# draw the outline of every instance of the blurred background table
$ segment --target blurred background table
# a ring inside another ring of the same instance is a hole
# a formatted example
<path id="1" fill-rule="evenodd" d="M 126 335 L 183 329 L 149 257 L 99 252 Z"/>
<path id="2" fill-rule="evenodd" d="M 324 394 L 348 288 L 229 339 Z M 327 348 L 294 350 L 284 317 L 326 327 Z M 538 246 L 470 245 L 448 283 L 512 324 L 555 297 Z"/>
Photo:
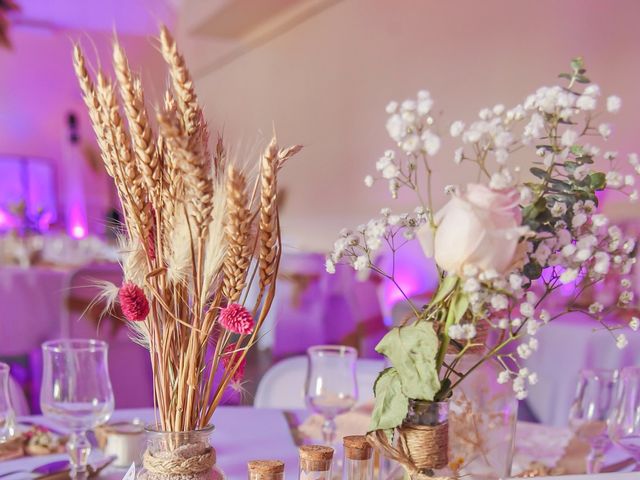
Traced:
<path id="1" fill-rule="evenodd" d="M 598 368 L 617 369 L 627 366 L 640 364 L 640 334 L 625 330 L 630 345 L 623 349 L 618 349 L 610 332 L 602 329 L 598 323 L 582 314 L 574 313 L 558 319 L 550 325 L 540 329 L 537 334 L 539 349 L 523 363 L 532 371 L 538 374 L 540 381 L 535 387 L 530 389 L 526 402 L 532 413 L 538 421 L 545 424 L 559 426 L 567 425 L 569 410 L 574 397 L 579 373 L 582 368 Z"/>

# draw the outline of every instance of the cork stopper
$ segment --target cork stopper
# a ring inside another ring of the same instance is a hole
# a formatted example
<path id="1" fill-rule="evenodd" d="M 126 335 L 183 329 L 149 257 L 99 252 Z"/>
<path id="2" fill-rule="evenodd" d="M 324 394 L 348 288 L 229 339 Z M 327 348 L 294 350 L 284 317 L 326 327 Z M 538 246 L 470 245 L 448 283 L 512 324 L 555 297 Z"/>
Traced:
<path id="1" fill-rule="evenodd" d="M 345 436 L 343 439 L 344 450 L 346 458 L 354 460 L 367 460 L 371 458 L 372 452 L 372 448 L 364 435 L 355 435 L 353 436 Z"/>
<path id="2" fill-rule="evenodd" d="M 317 445 L 307 445 L 299 447 L 300 466 L 304 471 L 326 471 L 330 469 L 331 463 L 333 458 L 334 450 L 329 447 Z"/>
<path id="3" fill-rule="evenodd" d="M 281 477 L 284 472 L 284 464 L 282 461 L 274 460 L 254 460 L 248 462 L 249 477 L 252 479 L 273 479 Z"/>

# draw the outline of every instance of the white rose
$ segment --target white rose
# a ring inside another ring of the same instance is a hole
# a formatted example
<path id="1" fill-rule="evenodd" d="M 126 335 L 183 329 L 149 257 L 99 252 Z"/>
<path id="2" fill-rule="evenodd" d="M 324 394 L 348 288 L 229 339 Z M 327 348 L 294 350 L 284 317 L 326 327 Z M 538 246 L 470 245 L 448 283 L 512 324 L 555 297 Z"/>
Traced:
<path id="1" fill-rule="evenodd" d="M 514 190 L 495 191 L 484 185 L 478 184 L 469 184 L 465 189 L 454 193 L 451 199 L 434 217 L 436 225 L 435 234 L 429 224 L 418 229 L 417 236 L 427 256 L 434 257 L 437 264 L 447 272 L 461 274 L 465 266 L 472 265 L 483 271 L 494 270 L 500 273 L 505 273 L 513 263 L 520 237 L 521 213 L 518 203 L 519 193 Z"/>

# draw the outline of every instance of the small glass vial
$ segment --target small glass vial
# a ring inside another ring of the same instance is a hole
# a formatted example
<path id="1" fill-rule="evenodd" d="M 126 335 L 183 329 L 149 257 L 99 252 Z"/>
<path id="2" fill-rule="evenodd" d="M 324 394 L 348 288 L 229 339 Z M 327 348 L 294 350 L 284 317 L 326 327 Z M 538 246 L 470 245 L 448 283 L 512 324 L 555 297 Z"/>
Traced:
<path id="1" fill-rule="evenodd" d="M 284 464 L 282 461 L 274 460 L 256 460 L 248 462 L 248 480 L 284 480 Z"/>
<path id="2" fill-rule="evenodd" d="M 343 438 L 344 454 L 344 461 L 343 480 L 373 480 L 373 461 L 372 448 L 365 436 L 358 435 L 348 436 Z"/>
<path id="3" fill-rule="evenodd" d="M 334 450 L 330 447 L 315 445 L 306 445 L 299 448 L 299 458 L 300 462 L 299 475 L 299 480 L 331 480 L 332 474 L 332 463 Z"/>

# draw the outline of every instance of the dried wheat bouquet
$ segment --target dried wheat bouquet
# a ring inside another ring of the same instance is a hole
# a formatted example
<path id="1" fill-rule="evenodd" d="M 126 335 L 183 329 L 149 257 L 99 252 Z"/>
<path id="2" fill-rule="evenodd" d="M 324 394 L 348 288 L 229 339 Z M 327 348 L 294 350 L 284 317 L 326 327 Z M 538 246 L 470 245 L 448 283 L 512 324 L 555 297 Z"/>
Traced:
<path id="1" fill-rule="evenodd" d="M 149 349 L 153 371 L 154 391 L 158 421 L 162 429 L 168 431 L 189 431 L 208 424 L 227 386 L 241 380 L 247 351 L 256 341 L 258 332 L 273 300 L 281 248 L 277 202 L 277 175 L 280 167 L 302 147 L 279 148 L 274 137 L 260 158 L 252 176 L 229 159 L 220 136 L 211 152 L 207 123 L 196 97 L 192 79 L 174 40 L 166 28 L 161 28 L 160 49 L 169 69 L 169 88 L 152 118 L 148 112 L 140 79 L 130 68 L 125 53 L 116 40 L 113 47 L 114 82 L 100 71 L 94 77 L 89 72 L 81 48 L 76 44 L 73 53 L 74 66 L 98 141 L 106 170 L 115 182 L 124 214 L 123 262 L 124 284 L 105 287 L 105 296 L 119 302 L 124 317 L 134 329 L 136 338 Z M 259 295 L 251 305 L 246 304 L 248 288 L 255 282 Z"/>

